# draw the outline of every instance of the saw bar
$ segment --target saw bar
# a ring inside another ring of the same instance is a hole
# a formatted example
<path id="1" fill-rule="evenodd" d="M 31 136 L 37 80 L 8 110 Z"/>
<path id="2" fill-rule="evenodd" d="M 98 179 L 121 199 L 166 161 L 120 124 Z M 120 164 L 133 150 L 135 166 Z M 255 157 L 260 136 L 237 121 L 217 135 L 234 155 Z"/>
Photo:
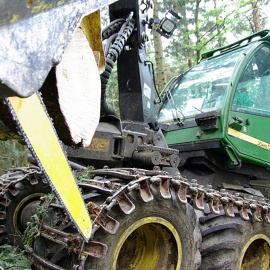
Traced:
<path id="1" fill-rule="evenodd" d="M 66 209 L 67 212 L 81 234 L 87 242 L 90 238 L 92 226 L 89 215 L 70 168 L 67 160 L 50 119 L 48 116 L 42 101 L 38 93 L 34 93 L 32 96 L 27 98 L 11 97 L 5 99 L 8 106 L 28 146 L 55 192 Z"/>

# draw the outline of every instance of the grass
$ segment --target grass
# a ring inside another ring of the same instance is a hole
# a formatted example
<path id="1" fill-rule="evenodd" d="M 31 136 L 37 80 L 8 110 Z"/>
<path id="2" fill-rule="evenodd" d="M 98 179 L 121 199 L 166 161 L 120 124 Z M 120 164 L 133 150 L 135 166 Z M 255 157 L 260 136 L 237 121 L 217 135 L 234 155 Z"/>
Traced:
<path id="1" fill-rule="evenodd" d="M 21 250 L 17 247 L 12 246 L 7 244 L 3 244 L 5 245 L 0 245 L 0 270 L 29 270 L 30 268 L 30 261 L 23 254 L 22 250 Z"/>
<path id="2" fill-rule="evenodd" d="M 22 250 L 18 247 L 6 244 L 0 244 L 0 270 L 30 270 L 30 262 L 26 256 L 24 255 Z M 27 246 L 31 244 L 33 237 L 37 234 L 38 230 L 38 224 L 39 220 L 47 210 L 50 203 L 54 196 L 51 192 L 46 198 L 37 211 L 31 218 L 31 221 L 25 232 L 23 238 L 22 236 L 23 243 Z"/>

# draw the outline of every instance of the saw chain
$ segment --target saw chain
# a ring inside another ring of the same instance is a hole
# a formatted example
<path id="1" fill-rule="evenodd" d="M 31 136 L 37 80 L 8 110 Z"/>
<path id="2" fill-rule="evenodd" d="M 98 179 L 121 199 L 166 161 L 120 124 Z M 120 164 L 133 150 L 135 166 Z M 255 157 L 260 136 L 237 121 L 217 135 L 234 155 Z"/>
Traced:
<path id="1" fill-rule="evenodd" d="M 91 233 L 92 224 L 85 205 L 63 150 L 52 123 L 48 115 L 39 93 L 36 93 L 27 98 L 11 97 L 5 98 L 6 103 L 18 128 L 19 132 L 23 137 L 27 145 L 54 191 L 65 208 L 69 216 L 76 226 L 78 230 L 86 241 L 88 241 Z"/>

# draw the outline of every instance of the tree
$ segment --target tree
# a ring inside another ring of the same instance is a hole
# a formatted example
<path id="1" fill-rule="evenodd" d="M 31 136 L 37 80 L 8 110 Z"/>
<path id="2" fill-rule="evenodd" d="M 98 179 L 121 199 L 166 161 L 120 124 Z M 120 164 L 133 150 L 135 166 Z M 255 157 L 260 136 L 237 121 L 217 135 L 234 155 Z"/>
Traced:
<path id="1" fill-rule="evenodd" d="M 254 26 L 254 31 L 256 32 L 260 30 L 261 30 L 260 16 L 259 15 L 258 1 L 256 1 L 251 3 L 252 9 L 252 14 Z"/>
<path id="2" fill-rule="evenodd" d="M 163 47 L 161 38 L 160 34 L 156 31 L 155 26 L 153 26 L 153 36 L 154 46 L 155 56 L 156 68 L 157 88 L 160 92 L 165 86 L 167 81 L 165 69 L 165 63 L 163 51 Z M 157 0 L 153 0 L 153 14 L 154 18 L 158 18 L 159 8 L 158 2 Z"/>
<path id="3" fill-rule="evenodd" d="M 236 1 L 230 0 L 226 1 L 210 0 L 171 0 L 163 1 L 159 0 L 160 8 L 162 13 L 171 8 L 182 17 L 181 24 L 165 50 L 166 59 L 170 59 L 170 63 L 172 63 L 174 74 L 175 72 L 182 73 L 198 62 L 202 52 L 226 45 L 257 31 L 263 29 L 267 14 L 262 13 L 262 7 L 269 5 L 269 0 L 244 0 Z M 174 76 L 171 73 L 168 77 Z M 170 67 L 165 70 L 170 71 Z"/>

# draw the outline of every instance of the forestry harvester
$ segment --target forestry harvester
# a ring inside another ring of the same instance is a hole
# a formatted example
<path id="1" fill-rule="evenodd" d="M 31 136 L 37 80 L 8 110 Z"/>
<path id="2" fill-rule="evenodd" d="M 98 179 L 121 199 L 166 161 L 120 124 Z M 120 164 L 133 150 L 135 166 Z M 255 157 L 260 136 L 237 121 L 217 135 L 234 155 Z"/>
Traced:
<path id="1" fill-rule="evenodd" d="M 32 154 L 32 167 L 12 169 L 0 178 L 0 234 L 2 241 L 23 246 L 21 238 L 28 240 L 24 248 L 32 263 L 32 269 L 166 270 L 215 269 L 268 269 L 270 258 L 270 235 L 269 174 L 270 154 L 269 127 L 270 65 L 268 60 L 270 52 L 270 37 L 268 31 L 263 31 L 226 47 L 204 54 L 200 63 L 188 72 L 175 78 L 169 83 L 160 98 L 155 88 L 152 62 L 146 58 L 147 28 L 153 28 L 165 37 L 171 36 L 180 18 L 170 10 L 162 20 L 148 18 L 148 12 L 152 5 L 150 0 L 89 1 L 85 0 L 49 1 L 45 0 L 12 2 L 5 0 L 0 5 L 0 140 L 18 139 L 27 145 Z M 115 63 L 117 67 L 120 117 L 106 99 L 107 85 Z M 104 6 L 109 6 L 110 24 L 101 31 L 100 10 Z"/>

